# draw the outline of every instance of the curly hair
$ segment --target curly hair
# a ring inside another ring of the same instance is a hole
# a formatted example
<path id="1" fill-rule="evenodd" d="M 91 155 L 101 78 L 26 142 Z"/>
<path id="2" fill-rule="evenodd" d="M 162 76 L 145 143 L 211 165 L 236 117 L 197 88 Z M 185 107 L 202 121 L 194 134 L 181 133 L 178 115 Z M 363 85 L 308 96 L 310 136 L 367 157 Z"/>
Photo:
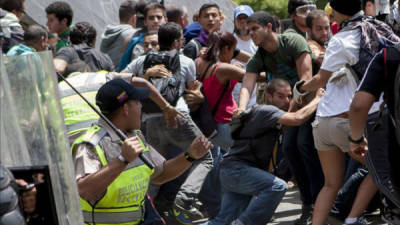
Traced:
<path id="1" fill-rule="evenodd" d="M 96 30 L 90 23 L 86 22 L 77 22 L 73 27 L 70 33 L 70 40 L 73 45 L 85 43 L 90 47 L 94 47 L 96 36 Z"/>

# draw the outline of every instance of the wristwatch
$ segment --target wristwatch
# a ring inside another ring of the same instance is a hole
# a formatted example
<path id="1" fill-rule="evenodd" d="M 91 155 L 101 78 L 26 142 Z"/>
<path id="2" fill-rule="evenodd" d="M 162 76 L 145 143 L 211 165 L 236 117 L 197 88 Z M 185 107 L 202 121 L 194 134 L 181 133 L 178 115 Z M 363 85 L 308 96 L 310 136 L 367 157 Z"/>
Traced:
<path id="1" fill-rule="evenodd" d="M 362 136 L 358 139 L 357 140 L 353 140 L 351 136 L 349 134 L 348 139 L 351 143 L 358 144 L 362 143 L 364 139 L 364 136 Z"/>
<path id="2" fill-rule="evenodd" d="M 191 162 L 191 163 L 195 161 L 196 159 L 190 156 L 188 152 L 184 152 L 184 156 L 187 161 Z"/>
<path id="3" fill-rule="evenodd" d="M 121 153 L 117 158 L 126 165 L 130 164 L 129 163 L 122 155 Z"/>

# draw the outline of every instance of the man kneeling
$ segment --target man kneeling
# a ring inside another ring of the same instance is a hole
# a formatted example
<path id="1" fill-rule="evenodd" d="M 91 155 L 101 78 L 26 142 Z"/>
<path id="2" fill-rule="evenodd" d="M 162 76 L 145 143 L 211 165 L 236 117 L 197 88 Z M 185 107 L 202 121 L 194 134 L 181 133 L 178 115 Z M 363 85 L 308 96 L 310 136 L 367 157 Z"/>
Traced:
<path id="1" fill-rule="evenodd" d="M 283 126 L 297 126 L 308 120 L 316 109 L 319 101 L 323 94 L 323 89 L 319 90 L 315 98 L 308 104 L 296 112 L 287 113 L 292 95 L 290 86 L 287 81 L 280 79 L 275 79 L 268 83 L 266 93 L 266 97 L 270 105 L 264 105 L 256 106 L 251 109 L 242 113 L 238 121 L 234 121 L 232 127 L 232 136 L 234 143 L 230 151 L 225 155 L 221 164 L 220 179 L 223 190 L 221 208 L 217 217 L 206 224 L 211 225 L 242 225 L 255 224 L 264 225 L 269 222 L 274 212 L 284 195 L 287 188 L 287 184 L 279 178 L 268 172 L 269 162 L 280 135 Z"/>

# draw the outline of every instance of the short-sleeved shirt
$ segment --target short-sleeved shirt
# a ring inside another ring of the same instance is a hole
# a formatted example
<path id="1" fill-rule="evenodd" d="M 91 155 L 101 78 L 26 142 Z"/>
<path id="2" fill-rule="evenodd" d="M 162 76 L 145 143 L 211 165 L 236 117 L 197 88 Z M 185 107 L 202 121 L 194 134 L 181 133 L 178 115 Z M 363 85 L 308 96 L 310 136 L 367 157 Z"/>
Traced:
<path id="1" fill-rule="evenodd" d="M 284 32 L 284 34 L 289 33 L 296 33 L 302 36 L 306 39 L 306 33 L 301 31 L 302 30 L 298 29 L 298 27 L 293 24 L 289 26 Z"/>
<path id="2" fill-rule="evenodd" d="M 286 34 L 277 35 L 278 41 L 278 47 L 276 51 L 272 53 L 268 52 L 262 48 L 258 48 L 256 53 L 249 61 L 246 67 L 246 72 L 255 73 L 259 73 L 264 71 L 270 74 L 274 78 L 281 78 L 288 81 L 293 88 L 294 85 L 299 79 L 296 66 L 296 61 L 303 53 L 307 53 L 311 54 L 311 50 L 305 39 L 297 33 L 288 33 Z"/>
<path id="3" fill-rule="evenodd" d="M 181 54 L 179 55 L 180 63 L 180 75 L 182 79 L 185 82 L 181 82 L 180 91 L 180 96 L 182 96 L 186 87 L 186 84 L 195 80 L 196 78 L 196 68 L 193 60 Z M 132 73 L 137 76 L 142 77 L 144 76 L 143 65 L 144 67 L 144 61 L 146 56 L 141 56 L 131 62 L 126 68 L 125 71 L 128 73 Z"/>
<path id="4" fill-rule="evenodd" d="M 85 44 L 76 45 L 64 47 L 57 52 L 55 58 L 60 59 L 66 61 L 68 65 L 81 61 L 85 62 L 93 73 L 101 70 L 114 71 L 115 67 L 111 59 L 108 55 L 101 52 L 96 49 L 92 48 Z"/>
<path id="5" fill-rule="evenodd" d="M 358 91 L 364 91 L 373 95 L 374 95 L 376 100 L 378 100 L 383 92 L 386 91 L 385 96 L 389 111 L 393 114 L 394 112 L 394 101 L 395 103 L 394 94 L 394 87 L 396 74 L 398 67 L 400 63 L 400 51 L 393 48 L 387 48 L 387 58 L 386 62 L 387 72 L 387 76 L 385 76 L 384 61 L 383 50 L 378 53 L 372 60 L 359 86 Z"/>
<path id="6" fill-rule="evenodd" d="M 356 64 L 359 60 L 360 43 L 361 33 L 359 29 L 355 29 L 353 30 L 341 31 L 332 37 L 332 38 L 329 42 L 321 67 L 321 69 L 334 73 L 339 70 L 347 64 L 351 66 Z M 341 82 L 332 83 L 333 77 L 328 82 L 325 95 L 323 96 L 317 109 L 317 116 L 325 117 L 337 115 L 348 111 L 357 85 L 353 85 L 354 82 L 344 82 L 345 85 L 340 85 Z M 376 112 L 379 108 L 379 104 L 375 104 L 371 109 L 370 113 Z"/>
<path id="7" fill-rule="evenodd" d="M 74 150 L 72 154 L 75 172 L 75 179 L 77 180 L 87 175 L 95 173 L 100 170 L 102 166 L 93 146 L 86 144 L 79 144 Z M 107 135 L 101 140 L 99 144 L 103 151 L 104 151 L 107 162 L 110 162 L 116 158 L 120 155 L 122 150 L 119 137 L 115 133 L 103 120 L 99 120 L 99 125 L 107 130 Z M 150 159 L 154 165 L 154 172 L 151 178 L 153 179 L 158 176 L 163 172 L 164 166 L 165 158 L 158 153 L 154 148 L 147 143 L 143 135 L 139 138 L 141 138 L 150 149 Z"/>
<path id="8" fill-rule="evenodd" d="M 278 141 L 281 129 L 281 125 L 278 122 L 286 112 L 285 112 L 274 106 L 270 105 L 257 105 L 252 108 L 250 114 L 246 116 L 243 127 L 239 133 L 238 137 L 234 137 L 234 143 L 229 152 L 223 158 L 222 166 L 237 162 L 237 161 L 266 170 L 269 165 L 269 161 L 275 145 Z"/>

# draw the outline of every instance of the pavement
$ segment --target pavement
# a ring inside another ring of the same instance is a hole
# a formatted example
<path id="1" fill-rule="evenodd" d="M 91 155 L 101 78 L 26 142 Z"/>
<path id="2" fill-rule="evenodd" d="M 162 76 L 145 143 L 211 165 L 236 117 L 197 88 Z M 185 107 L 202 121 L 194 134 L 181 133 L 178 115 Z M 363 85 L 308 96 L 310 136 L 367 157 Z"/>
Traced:
<path id="1" fill-rule="evenodd" d="M 300 197 L 298 189 L 295 187 L 288 190 L 285 195 L 283 199 L 279 205 L 273 217 L 273 220 L 267 225 L 292 225 L 296 219 L 300 217 L 301 213 L 301 204 Z M 369 215 L 366 215 L 367 220 L 369 223 L 369 225 L 382 225 L 387 224 L 380 219 L 379 210 Z M 164 214 L 166 221 L 166 225 L 179 225 L 181 224 L 166 214 Z M 332 217 L 329 217 L 327 223 L 327 224 L 332 225 L 342 225 L 344 221 L 340 221 Z M 194 223 L 197 224 L 202 224 L 200 223 Z"/>
<path id="2" fill-rule="evenodd" d="M 274 215 L 274 220 L 267 224 L 276 225 L 293 225 L 294 221 L 300 216 L 301 212 L 301 204 L 299 192 L 297 188 L 292 188 L 287 191 L 282 201 L 278 207 Z M 379 210 L 369 215 L 366 215 L 367 220 L 370 222 L 369 225 L 380 225 L 387 224 L 380 219 Z M 327 223 L 331 225 L 341 225 L 344 223 L 332 217 L 329 217 Z"/>

